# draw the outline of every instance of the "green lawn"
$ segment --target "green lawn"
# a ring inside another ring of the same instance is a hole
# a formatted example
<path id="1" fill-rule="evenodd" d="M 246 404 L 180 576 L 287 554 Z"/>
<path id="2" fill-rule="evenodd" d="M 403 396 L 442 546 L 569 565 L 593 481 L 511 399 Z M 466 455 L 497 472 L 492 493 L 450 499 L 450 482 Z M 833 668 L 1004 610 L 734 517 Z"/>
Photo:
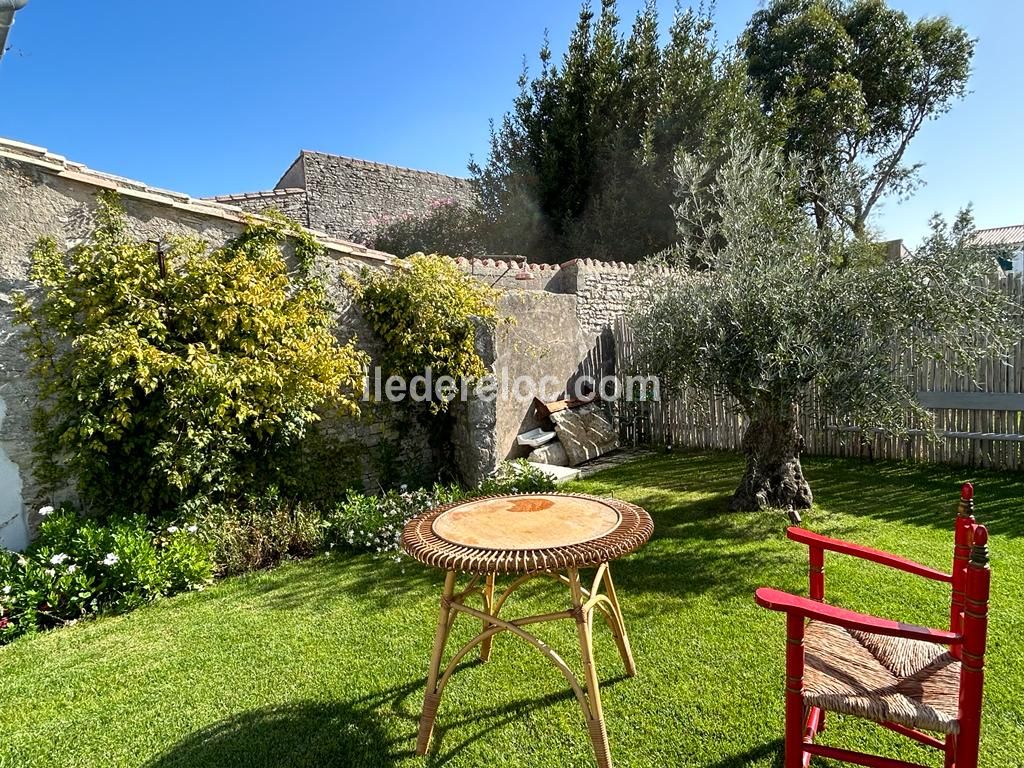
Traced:
<path id="1" fill-rule="evenodd" d="M 181 596 L 128 614 L 20 640 L 0 651 L 0 767 L 145 766 L 157 767 L 415 766 L 563 768 L 593 764 L 580 712 L 558 671 L 515 637 L 498 636 L 490 664 L 469 663 L 446 689 L 429 758 L 412 755 L 440 588 L 440 574 L 405 560 L 332 556 L 290 564 L 274 571 L 226 581 L 204 592 Z M 741 467 L 737 457 L 718 454 L 680 454 L 650 458 L 601 473 L 572 488 L 626 499 L 646 507 L 655 519 L 656 535 L 645 549 L 617 564 L 616 577 L 640 674 L 626 680 L 613 643 L 602 623 L 595 633 L 606 715 L 616 766 L 779 766 L 781 761 L 783 618 L 756 607 L 751 596 L 758 585 L 805 590 L 806 551 L 784 539 L 785 520 L 777 514 L 729 514 L 725 508 Z M 960 473 L 949 469 L 811 459 L 805 463 L 819 504 L 804 520 L 814 530 L 882 547 L 945 569 L 951 555 L 951 527 Z M 979 519 L 991 526 L 994 577 L 982 765 L 994 768 L 1024 764 L 1024 475 L 976 473 Z M 847 606 L 938 626 L 945 620 L 948 598 L 938 586 L 835 555 L 826 563 L 830 599 Z M 829 744 L 871 749 L 937 766 L 935 755 L 875 726 L 834 717 L 825 738 Z M 555 583 L 524 589 L 518 606 L 538 613 L 563 607 L 564 593 Z M 540 634 L 574 661 L 575 630 L 568 622 Z M 461 619 L 463 637 L 477 624 Z"/>

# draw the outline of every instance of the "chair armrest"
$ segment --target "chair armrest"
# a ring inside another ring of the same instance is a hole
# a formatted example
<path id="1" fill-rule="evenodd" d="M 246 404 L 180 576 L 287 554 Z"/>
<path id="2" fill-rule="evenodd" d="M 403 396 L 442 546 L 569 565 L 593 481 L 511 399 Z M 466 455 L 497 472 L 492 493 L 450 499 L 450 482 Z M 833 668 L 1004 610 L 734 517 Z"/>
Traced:
<path id="1" fill-rule="evenodd" d="M 930 579 L 947 583 L 953 583 L 951 575 L 908 559 L 860 545 L 820 535 L 799 527 L 792 526 L 787 529 L 787 535 L 790 539 L 807 545 L 856 557 Z"/>
<path id="2" fill-rule="evenodd" d="M 756 602 L 763 607 L 789 614 L 796 614 L 826 623 L 871 633 L 951 645 L 963 644 L 962 636 L 952 632 L 880 618 L 848 610 L 771 588 L 759 588 L 755 594 Z"/>

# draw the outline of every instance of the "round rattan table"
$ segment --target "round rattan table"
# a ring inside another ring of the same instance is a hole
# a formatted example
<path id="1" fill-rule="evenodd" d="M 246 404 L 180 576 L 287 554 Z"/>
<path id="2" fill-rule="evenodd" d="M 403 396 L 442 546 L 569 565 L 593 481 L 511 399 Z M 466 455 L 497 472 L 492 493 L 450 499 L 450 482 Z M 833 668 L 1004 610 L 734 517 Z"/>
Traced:
<path id="1" fill-rule="evenodd" d="M 420 562 L 442 569 L 446 574 L 418 736 L 417 753 L 427 752 L 442 692 L 462 660 L 478 645 L 481 660 L 489 660 L 493 636 L 507 631 L 531 643 L 564 674 L 582 709 L 599 768 L 612 767 L 593 652 L 592 631 L 595 610 L 604 618 L 614 638 L 628 676 L 635 676 L 635 665 L 610 570 L 610 562 L 643 546 L 653 533 L 653 521 L 644 509 L 622 501 L 579 494 L 546 493 L 484 497 L 442 506 L 409 521 L 401 538 L 402 549 Z M 553 578 L 569 586 L 570 607 L 561 611 L 510 619 L 499 615 L 513 591 L 537 577 Z M 581 683 L 560 655 L 525 629 L 528 625 L 566 619 L 576 623 L 585 680 Z M 459 613 L 482 621 L 482 631 L 455 652 L 445 666 L 443 661 L 450 631 Z M 512 577 L 508 585 L 496 593 L 496 581 L 499 576 Z M 596 569 L 586 589 L 580 569 Z M 468 605 L 466 600 L 480 598 L 481 609 Z M 456 587 L 461 574 L 469 582 Z"/>

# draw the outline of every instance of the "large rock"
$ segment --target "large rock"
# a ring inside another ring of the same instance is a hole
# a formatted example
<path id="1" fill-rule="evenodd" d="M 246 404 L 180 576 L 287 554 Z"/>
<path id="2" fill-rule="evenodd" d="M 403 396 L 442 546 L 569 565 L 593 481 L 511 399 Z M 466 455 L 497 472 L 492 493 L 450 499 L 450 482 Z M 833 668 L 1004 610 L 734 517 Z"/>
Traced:
<path id="1" fill-rule="evenodd" d="M 535 463 L 562 466 L 569 466 L 570 462 L 564 447 L 557 439 L 548 443 L 538 447 L 533 450 L 528 457 L 528 461 Z"/>
<path id="2" fill-rule="evenodd" d="M 566 452 L 571 467 L 609 452 L 617 447 L 617 435 L 614 426 L 605 413 L 601 405 L 595 403 L 580 407 L 552 413 L 550 417 L 561 444 Z"/>

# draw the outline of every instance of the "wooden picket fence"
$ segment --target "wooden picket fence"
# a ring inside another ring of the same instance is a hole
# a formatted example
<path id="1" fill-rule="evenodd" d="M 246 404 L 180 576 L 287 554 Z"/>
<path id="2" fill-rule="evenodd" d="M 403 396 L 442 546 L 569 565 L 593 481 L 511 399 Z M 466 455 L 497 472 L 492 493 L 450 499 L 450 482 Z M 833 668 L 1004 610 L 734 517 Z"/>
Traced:
<path id="1" fill-rule="evenodd" d="M 993 356 L 979 361 L 975 377 L 953 375 L 940 360 L 908 372 L 921 404 L 935 414 L 935 436 L 922 429 L 912 429 L 909 435 L 899 437 L 883 432 L 837 422 L 832 416 L 815 408 L 813 393 L 801 410 L 800 421 L 808 455 L 816 455 L 908 460 L 1024 470 L 1024 328 L 1021 340 L 1004 360 Z M 617 408 L 624 444 L 670 445 L 689 448 L 739 450 L 746 424 L 742 416 L 728 397 L 692 392 L 683 397 L 655 402 L 620 402 Z M 619 318 L 613 327 L 615 370 L 620 373 L 635 371 L 632 332 L 624 318 Z M 1005 279 L 1001 289 L 1024 307 L 1024 281 L 1018 276 Z"/>

